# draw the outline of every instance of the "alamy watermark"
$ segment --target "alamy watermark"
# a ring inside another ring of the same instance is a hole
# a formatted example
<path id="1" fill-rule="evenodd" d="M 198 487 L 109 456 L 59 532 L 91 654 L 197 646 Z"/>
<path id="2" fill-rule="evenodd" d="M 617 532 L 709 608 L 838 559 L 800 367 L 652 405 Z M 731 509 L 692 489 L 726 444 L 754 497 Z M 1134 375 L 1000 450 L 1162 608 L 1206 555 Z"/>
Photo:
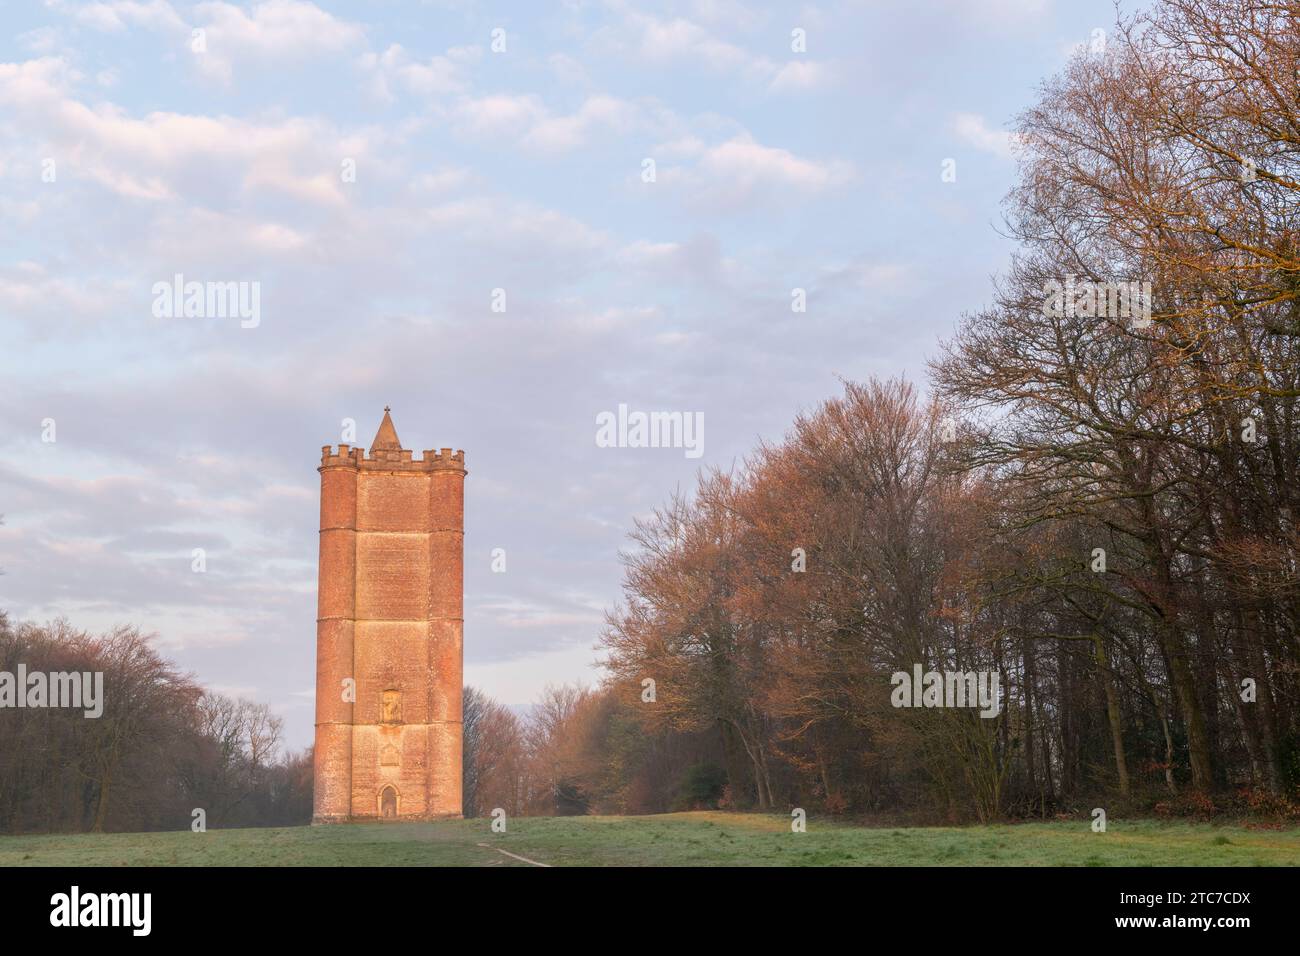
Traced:
<path id="1" fill-rule="evenodd" d="M 627 404 L 619 403 L 617 412 L 603 411 L 596 415 L 596 446 L 603 448 L 683 448 L 687 459 L 697 459 L 703 454 L 704 417 L 702 412 L 658 411 L 629 411 Z"/>
<path id="2" fill-rule="evenodd" d="M 1085 280 L 1079 281 L 1075 275 L 1069 275 L 1062 281 L 1050 280 L 1043 285 L 1043 315 L 1052 318 L 1095 318 L 1132 319 L 1133 328 L 1143 329 L 1151 326 L 1152 302 L 1152 284 L 1148 281 L 1118 281 L 1096 282 Z"/>
<path id="3" fill-rule="evenodd" d="M 148 936 L 151 931 L 151 892 L 105 893 L 81 892 L 79 886 L 73 885 L 68 893 L 56 893 L 51 898 L 50 925 L 54 927 L 128 927 L 136 937 Z"/>
<path id="4" fill-rule="evenodd" d="M 214 282 L 186 281 L 184 275 L 177 272 L 171 282 L 159 281 L 152 286 L 153 301 L 152 314 L 157 318 L 238 318 L 242 328 L 248 329 L 260 326 L 260 281 L 236 281 Z"/>
<path id="5" fill-rule="evenodd" d="M 904 671 L 893 672 L 891 679 L 894 688 L 891 694 L 891 704 L 896 708 L 908 707 L 949 708 L 980 707 L 981 718 L 995 718 L 1001 711 L 1001 680 L 999 671 L 933 671 L 923 672 L 922 664 L 915 664 L 910 675 Z"/>
<path id="6" fill-rule="evenodd" d="M 0 670 L 0 708 L 54 708 L 83 709 L 83 716 L 88 719 L 97 719 L 103 714 L 103 672 L 28 672 L 25 664 L 19 664 L 16 673 Z"/>

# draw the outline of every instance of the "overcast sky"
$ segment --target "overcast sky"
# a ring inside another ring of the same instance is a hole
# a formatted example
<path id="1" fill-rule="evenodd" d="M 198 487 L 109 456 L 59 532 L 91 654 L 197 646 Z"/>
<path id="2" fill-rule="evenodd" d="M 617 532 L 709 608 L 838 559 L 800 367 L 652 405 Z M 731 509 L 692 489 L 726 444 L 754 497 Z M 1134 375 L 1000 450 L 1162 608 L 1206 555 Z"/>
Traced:
<path id="1" fill-rule="evenodd" d="M 21 621 L 65 616 L 87 630 L 129 622 L 155 634 L 164 652 L 210 687 L 269 703 L 285 717 L 289 745 L 306 746 L 312 737 L 319 456 L 352 418 L 367 447 L 388 404 L 405 447 L 466 449 L 466 679 L 507 704 L 527 705 L 547 682 L 597 681 L 595 640 L 622 581 L 618 553 L 632 524 L 707 466 L 731 467 L 761 438 L 780 438 L 794 414 L 837 392 L 839 379 L 904 374 L 916 379 L 961 312 L 983 306 L 1011 248 L 999 234 L 1001 201 L 1016 173 L 1006 125 L 1077 46 L 1112 25 L 1110 0 L 945 0 L 856 3 L 644 2 L 94 2 L 6 0 L 0 11 L 0 420 L 0 606 Z M 703 414 L 704 451 L 596 447 L 596 417 L 619 408 Z M 158 316 L 155 283 L 185 281 L 257 283 L 259 318 Z M 492 572 L 492 549 L 505 549 L 506 573 Z M 792 310 L 793 289 L 806 290 L 806 312 Z M 194 548 L 206 552 L 206 572 L 193 571 Z"/>

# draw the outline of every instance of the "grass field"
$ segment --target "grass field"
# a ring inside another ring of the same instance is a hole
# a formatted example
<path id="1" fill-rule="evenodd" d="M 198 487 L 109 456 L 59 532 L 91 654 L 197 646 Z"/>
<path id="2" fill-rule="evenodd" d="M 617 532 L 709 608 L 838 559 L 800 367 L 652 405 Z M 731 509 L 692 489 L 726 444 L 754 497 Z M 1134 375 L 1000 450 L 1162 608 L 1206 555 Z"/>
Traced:
<path id="1" fill-rule="evenodd" d="M 1275 831 L 1190 823 L 1112 820 L 1105 834 L 1091 832 L 1088 821 L 954 828 L 875 828 L 809 821 L 807 833 L 791 833 L 789 818 L 713 811 L 638 817 L 514 818 L 506 834 L 492 834 L 487 820 L 223 830 L 137 834 L 21 836 L 0 837 L 0 866 L 120 866 L 143 865 L 253 866 L 530 866 L 502 851 L 552 866 L 765 866 L 1007 866 L 1300 865 L 1300 828 Z"/>

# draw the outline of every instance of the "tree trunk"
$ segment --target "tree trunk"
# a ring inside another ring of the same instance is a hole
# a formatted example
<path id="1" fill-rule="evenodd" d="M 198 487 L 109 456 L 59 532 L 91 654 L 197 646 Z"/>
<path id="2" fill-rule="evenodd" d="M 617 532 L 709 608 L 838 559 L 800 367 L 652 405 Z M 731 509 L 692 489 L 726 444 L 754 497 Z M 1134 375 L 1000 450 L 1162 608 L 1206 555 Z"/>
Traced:
<path id="1" fill-rule="evenodd" d="M 1167 623 L 1161 625 L 1168 650 L 1171 678 L 1184 721 L 1188 742 L 1188 749 L 1193 788 L 1205 792 L 1211 790 L 1214 784 L 1213 767 L 1205 725 L 1191 674 L 1181 642 L 1171 633 L 1173 627 Z"/>
<path id="2" fill-rule="evenodd" d="M 1095 634 L 1094 641 L 1096 660 L 1105 694 L 1107 713 L 1110 728 L 1119 786 L 1121 794 L 1126 797 L 1130 795 L 1130 782 L 1123 740 L 1123 730 L 1118 695 L 1106 652 L 1104 638 L 1099 634 Z"/>

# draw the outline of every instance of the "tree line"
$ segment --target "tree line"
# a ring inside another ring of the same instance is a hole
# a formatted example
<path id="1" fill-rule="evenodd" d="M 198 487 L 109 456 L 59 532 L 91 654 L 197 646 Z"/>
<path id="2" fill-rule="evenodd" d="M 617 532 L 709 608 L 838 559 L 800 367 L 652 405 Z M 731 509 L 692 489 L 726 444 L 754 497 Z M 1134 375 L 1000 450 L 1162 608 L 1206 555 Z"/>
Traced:
<path id="1" fill-rule="evenodd" d="M 552 690 L 542 719 L 525 722 L 514 738 L 535 812 L 593 809 L 630 813 L 697 805 L 882 813 L 945 820 L 1084 812 L 1097 805 L 1175 814 L 1246 810 L 1296 817 L 1300 779 L 1300 404 L 1300 3 L 1169 0 L 1118 22 L 1105 43 L 1079 52 L 1014 124 L 1019 177 L 1006 202 L 1006 227 L 1019 246 L 988 307 L 964 316 L 930 363 L 927 393 L 902 380 L 844 383 L 843 393 L 798 418 L 783 441 L 758 446 L 739 469 L 703 473 L 691 494 L 674 496 L 636 529 L 626 558 L 625 598 L 600 638 L 609 677 L 596 691 Z M 1001 674 L 1005 703 L 995 720 L 961 708 L 900 709 L 891 704 L 891 674 L 923 669 Z"/>
<path id="2" fill-rule="evenodd" d="M 16 674 L 21 664 L 28 673 L 102 673 L 105 705 L 100 716 L 87 720 L 82 709 L 6 707 L 0 714 L 0 833 L 190 829 L 198 819 L 207 827 L 267 826 L 306 823 L 311 819 L 312 754 L 283 752 L 282 721 L 266 706 L 208 691 L 161 656 L 139 629 L 123 626 L 98 636 L 74 629 L 66 622 L 12 625 L 0 611 L 0 672 Z"/>

